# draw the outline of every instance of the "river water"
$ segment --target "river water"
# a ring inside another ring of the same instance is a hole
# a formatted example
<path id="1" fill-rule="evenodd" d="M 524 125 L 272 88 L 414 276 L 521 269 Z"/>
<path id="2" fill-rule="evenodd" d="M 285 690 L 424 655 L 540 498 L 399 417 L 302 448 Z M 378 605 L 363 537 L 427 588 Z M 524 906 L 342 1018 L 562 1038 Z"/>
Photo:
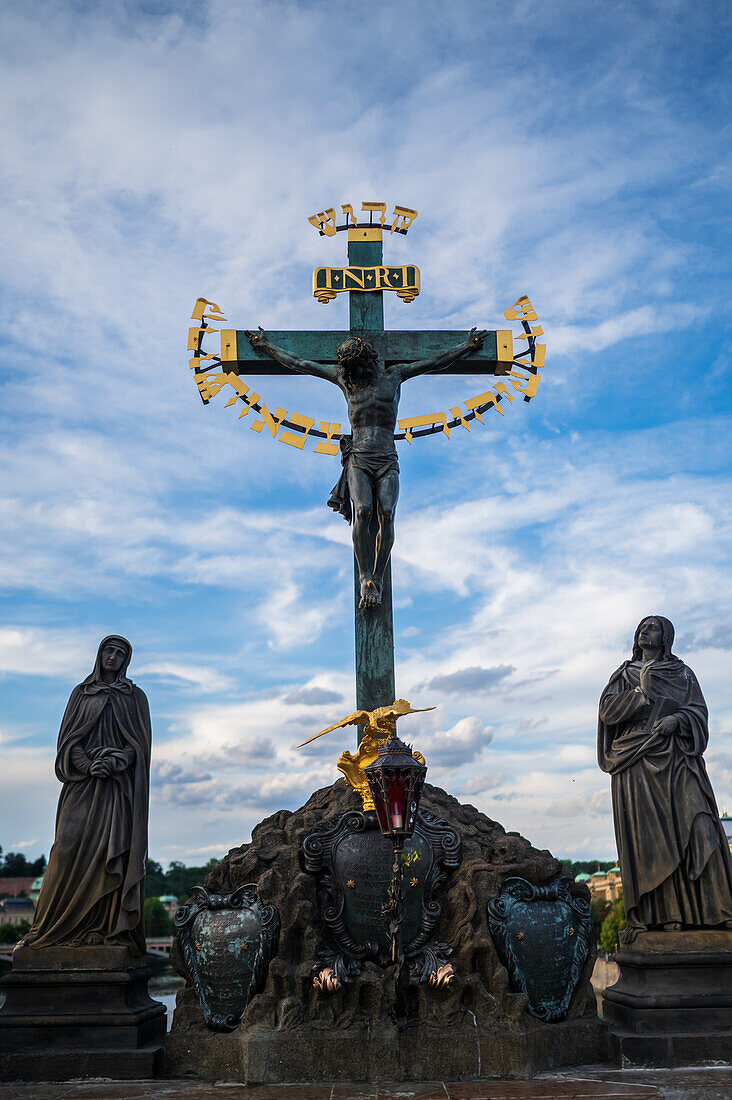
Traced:
<path id="1" fill-rule="evenodd" d="M 164 970 L 156 974 L 148 983 L 148 990 L 151 997 L 155 1000 L 164 1003 L 167 1009 L 167 1030 L 171 1028 L 177 992 L 184 986 L 184 979 L 177 975 L 169 965 Z"/>

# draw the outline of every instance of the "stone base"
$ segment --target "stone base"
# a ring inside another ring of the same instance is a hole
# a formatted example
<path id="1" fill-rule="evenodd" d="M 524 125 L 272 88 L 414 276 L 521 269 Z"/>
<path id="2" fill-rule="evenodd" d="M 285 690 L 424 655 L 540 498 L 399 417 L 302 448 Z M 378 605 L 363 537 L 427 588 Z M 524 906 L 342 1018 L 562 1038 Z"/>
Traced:
<path id="1" fill-rule="evenodd" d="M 12 971 L 3 980 L 7 1000 L 0 1012 L 0 1080 L 39 1080 L 60 1081 L 74 1078 L 107 1076 L 123 1079 L 145 1079 L 163 1072 L 166 1029 L 166 1007 L 148 997 L 147 983 L 152 971 L 130 955 L 125 948 L 107 947 L 38 949 L 18 948 L 14 951 Z"/>
<path id="2" fill-rule="evenodd" d="M 622 944 L 616 959 L 619 966 L 619 980 L 603 993 L 603 1014 L 611 1031 L 611 1050 L 622 1066 L 660 1066 L 701 1065 L 732 1061 L 732 930 L 695 930 L 678 932 L 640 932 L 632 943 Z"/>
<path id="3" fill-rule="evenodd" d="M 473 1080 L 485 1078 L 528 1078 L 541 1071 L 590 1062 L 599 1063 L 608 1059 L 607 1030 L 601 1020 L 587 1016 L 552 1024 L 538 1022 L 529 1030 L 460 1028 L 446 1022 L 441 1030 L 416 1021 L 400 1032 L 389 1020 L 339 1029 L 303 1025 L 285 1031 L 258 1025 L 225 1034 L 196 1029 L 175 1029 L 168 1035 L 167 1070 L 170 1074 L 239 1081 L 246 1084 L 292 1084 L 300 1082 L 408 1082 L 442 1080 Z M 193 995 L 187 989 L 178 994 L 178 1003 Z"/>

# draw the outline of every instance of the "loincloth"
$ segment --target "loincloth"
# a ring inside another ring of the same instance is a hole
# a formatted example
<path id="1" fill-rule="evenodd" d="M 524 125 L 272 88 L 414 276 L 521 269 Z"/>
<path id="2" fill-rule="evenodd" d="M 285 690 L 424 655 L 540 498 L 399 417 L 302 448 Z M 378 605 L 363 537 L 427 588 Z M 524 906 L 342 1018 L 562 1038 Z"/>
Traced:
<path id="1" fill-rule="evenodd" d="M 343 434 L 340 441 L 341 459 L 343 470 L 338 481 L 331 491 L 328 501 L 328 506 L 343 516 L 350 525 L 352 518 L 352 505 L 348 481 L 348 469 L 355 468 L 367 474 L 373 487 L 382 477 L 394 470 L 399 473 L 398 455 L 393 447 L 391 451 L 367 452 L 353 450 L 353 436 Z"/>

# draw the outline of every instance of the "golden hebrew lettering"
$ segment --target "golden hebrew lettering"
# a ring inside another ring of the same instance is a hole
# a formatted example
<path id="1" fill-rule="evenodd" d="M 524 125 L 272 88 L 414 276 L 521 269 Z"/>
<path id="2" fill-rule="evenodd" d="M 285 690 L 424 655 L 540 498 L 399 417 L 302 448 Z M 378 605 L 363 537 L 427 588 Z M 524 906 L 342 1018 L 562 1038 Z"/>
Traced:
<path id="1" fill-rule="evenodd" d="M 238 376 L 227 373 L 218 373 L 213 375 L 207 374 L 202 374 L 195 376 L 195 381 L 204 400 L 209 400 L 218 394 L 225 384 L 233 384 L 231 380 L 235 379 L 238 384 Z"/>
<path id="2" fill-rule="evenodd" d="M 506 398 L 511 405 L 513 402 L 513 395 L 507 388 L 504 383 L 500 382 L 493 387 L 496 394 Z"/>
<path id="3" fill-rule="evenodd" d="M 474 411 L 476 418 L 483 424 L 482 413 L 478 411 L 481 406 L 491 404 L 502 416 L 504 414 L 494 393 L 490 391 L 465 400 L 464 403 L 468 411 Z"/>
<path id="4" fill-rule="evenodd" d="M 458 406 L 450 408 L 449 410 L 452 415 L 454 419 L 458 419 L 463 427 L 468 431 L 470 431 L 470 426 L 465 418 L 463 412 Z"/>
<path id="5" fill-rule="evenodd" d="M 217 357 L 211 354 L 203 354 L 203 353 L 189 360 L 189 367 L 194 370 L 200 368 L 201 362 L 203 360 L 207 360 L 216 359 Z"/>
<path id="6" fill-rule="evenodd" d="M 196 384 L 199 390 L 200 395 L 205 402 L 209 400 L 218 392 L 217 388 L 213 393 L 211 390 L 209 384 L 211 380 L 204 374 L 195 377 Z"/>
<path id="7" fill-rule="evenodd" d="M 188 331 L 188 341 L 187 350 L 196 352 L 200 351 L 202 335 L 206 330 L 206 329 L 191 327 Z"/>
<path id="8" fill-rule="evenodd" d="M 540 379 L 539 375 L 534 373 L 530 373 L 526 376 L 518 374 L 512 371 L 505 376 L 510 382 L 513 388 L 518 392 L 523 394 L 527 400 L 534 397 L 537 391 Z"/>
<path id="9" fill-rule="evenodd" d="M 291 423 L 297 426 L 301 426 L 304 430 L 303 434 L 296 433 L 283 428 L 278 441 L 288 444 L 301 450 L 303 449 L 308 434 L 313 427 L 315 423 L 314 419 L 309 418 L 297 413 L 291 413 L 288 418 Z"/>
<path id="10" fill-rule="evenodd" d="M 527 295 L 521 295 L 513 305 L 503 313 L 506 320 L 523 320 L 529 322 L 538 320 L 538 317 Z"/>
<path id="11" fill-rule="evenodd" d="M 258 403 L 260 399 L 260 395 L 254 392 L 245 396 L 240 396 L 245 406 L 239 413 L 239 419 L 247 415 L 254 405 Z"/>
<path id="12" fill-rule="evenodd" d="M 382 202 L 363 202 L 361 207 L 362 211 L 373 212 L 380 212 L 381 216 L 379 220 L 382 227 L 384 226 L 386 219 L 386 203 Z"/>
<path id="13" fill-rule="evenodd" d="M 358 223 L 351 204 L 342 204 L 341 208 L 345 217 L 345 223 L 347 227 L 349 224 L 349 218 L 352 219 L 353 225 L 355 228 Z"/>
<path id="14" fill-rule="evenodd" d="M 220 307 L 214 303 L 199 297 L 196 302 L 191 317 L 193 319 L 202 320 L 207 306 L 210 306 L 215 313 L 220 314 L 221 312 Z M 216 320 L 224 320 L 224 317 L 217 317 Z"/>
<path id="15" fill-rule="evenodd" d="M 333 434 L 341 435 L 341 424 L 336 422 L 327 422 L 320 421 L 320 431 L 327 435 L 327 440 L 318 440 L 313 453 L 336 455 L 339 453 L 339 446 L 331 442 Z"/>
<path id="16" fill-rule="evenodd" d="M 237 375 L 229 372 L 212 375 L 202 374 L 195 378 L 200 391 L 205 400 L 209 400 L 218 394 L 224 385 L 229 385 L 236 391 L 236 395 L 228 399 L 225 408 L 235 404 L 238 398 L 244 400 L 250 388 L 242 382 Z M 239 415 L 246 415 L 250 407 L 260 398 L 256 393 L 246 400 L 249 402 L 247 408 Z"/>
<path id="17" fill-rule="evenodd" d="M 398 427 L 405 429 L 405 438 L 411 445 L 412 435 L 411 428 L 422 426 L 431 426 L 437 423 L 442 423 L 443 427 L 442 429 L 447 437 L 450 438 L 450 430 L 447 423 L 447 416 L 443 411 L 431 414 L 425 414 L 420 416 L 404 418 L 398 420 Z"/>
<path id="18" fill-rule="evenodd" d="M 544 368 L 545 363 L 546 345 L 535 344 L 534 351 L 532 358 L 533 365 L 538 369 Z"/>
<path id="19" fill-rule="evenodd" d="M 517 334 L 517 339 L 524 339 L 528 340 L 543 335 L 543 329 L 541 325 L 531 326 L 531 333 L 522 332 Z"/>
<path id="20" fill-rule="evenodd" d="M 233 373 L 224 369 L 221 373 L 213 374 L 198 371 L 203 360 L 216 360 L 217 365 L 237 360 L 237 330 L 221 330 L 221 356 L 201 352 L 201 344 L 204 334 L 220 331 L 205 325 L 206 320 L 225 321 L 224 317 L 205 312 L 207 308 L 220 313 L 218 305 L 203 298 L 198 298 L 191 317 L 201 324 L 188 330 L 188 350 L 195 354 L 188 360 L 202 398 L 207 403 L 227 384 L 236 392 L 226 403 L 226 408 L 240 400 L 244 405 L 238 417 L 246 416 L 257 404 L 259 417 L 249 426 L 260 434 L 265 425 L 272 437 L 302 451 L 316 420 L 298 413 L 290 413 L 278 406 L 273 414 L 255 393 Z M 538 371 L 545 363 L 546 346 L 535 342 L 544 333 L 541 324 L 531 324 L 530 331 L 516 334 L 530 345 L 513 360 L 513 333 L 509 330 L 496 330 L 497 359 L 505 364 L 500 373 L 505 380 L 496 383 L 491 390 L 463 401 L 467 412 L 483 423 L 483 413 L 494 407 L 503 416 L 502 400 L 513 403 L 514 395 L 508 387 L 529 401 L 536 395 L 540 379 Z M 391 266 L 382 265 L 373 267 L 319 268 L 313 273 L 314 295 L 324 301 L 342 291 L 392 290 L 409 302 L 419 291 L 420 270 L 413 265 Z M 399 419 L 397 423 L 411 445 L 415 429 L 423 427 L 442 431 L 450 439 L 451 427 L 446 413 L 442 411 Z M 341 435 L 341 423 L 320 420 L 320 432 L 325 438 L 317 439 L 313 453 L 337 456 L 340 448 L 332 439 Z M 504 315 L 507 320 L 519 320 L 526 325 L 538 319 L 528 295 L 521 295 Z M 334 207 L 307 219 L 329 236 L 336 232 Z M 408 228 L 418 213 L 407 208 L 395 206 L 393 215 L 402 221 L 396 228 Z M 453 419 L 452 427 L 461 426 L 470 431 L 469 420 L 458 405 L 448 410 Z M 362 203 L 363 210 L 380 212 L 383 227 L 386 207 L 385 203 Z M 347 226 L 356 220 L 351 204 L 341 204 Z M 284 421 L 301 431 L 285 429 Z"/>
<path id="21" fill-rule="evenodd" d="M 391 228 L 392 235 L 396 230 L 406 231 L 418 215 L 417 211 L 412 209 L 400 206 L 395 204 L 393 215 L 394 219 Z M 401 224 L 398 223 L 401 218 Z"/>
<path id="22" fill-rule="evenodd" d="M 311 224 L 326 236 L 333 236 L 337 232 L 335 209 L 331 208 L 312 216 L 307 219 Z"/>
<path id="23" fill-rule="evenodd" d="M 309 216 L 307 220 L 321 233 L 328 236 L 333 236 L 339 230 L 349 230 L 358 227 L 359 223 L 352 204 L 346 203 L 340 205 L 344 220 L 344 225 L 336 226 L 335 208 L 329 208 L 317 214 Z M 395 203 L 389 230 L 392 234 L 396 232 L 406 233 L 411 225 L 418 216 L 418 211 Z M 378 223 L 382 229 L 385 228 L 387 204 L 383 202 L 364 202 L 360 205 L 362 211 L 379 214 Z M 366 223 L 362 221 L 361 226 L 374 223 Z M 215 318 L 219 321 L 224 318 Z M 217 311 L 219 307 L 213 306 Z"/>
<path id="24" fill-rule="evenodd" d="M 274 438 L 281 425 L 282 421 L 287 418 L 287 411 L 277 406 L 273 417 L 268 410 L 266 404 L 262 402 L 259 412 L 262 419 L 254 422 L 250 425 L 251 429 L 261 433 L 262 427 L 266 425 L 272 437 Z"/>
<path id="25" fill-rule="evenodd" d="M 236 374 L 228 372 L 225 375 L 226 382 L 235 389 L 237 395 L 242 398 L 249 392 L 249 387 L 242 382 Z M 226 407 L 228 407 L 236 402 L 237 396 L 230 398 L 226 403 Z"/>

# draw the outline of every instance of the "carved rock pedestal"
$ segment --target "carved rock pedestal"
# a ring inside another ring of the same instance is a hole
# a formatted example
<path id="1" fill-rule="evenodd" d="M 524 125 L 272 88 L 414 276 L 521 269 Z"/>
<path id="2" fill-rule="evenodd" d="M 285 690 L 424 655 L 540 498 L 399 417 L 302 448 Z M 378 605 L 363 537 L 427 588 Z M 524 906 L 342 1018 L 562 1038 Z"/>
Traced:
<path id="1" fill-rule="evenodd" d="M 380 903 L 390 877 L 391 847 L 377 830 L 368 830 L 354 792 L 341 780 L 317 792 L 296 812 L 280 811 L 254 828 L 251 842 L 233 850 L 206 880 L 206 892 L 224 895 L 255 882 L 262 902 L 277 908 L 281 919 L 279 945 L 270 962 L 264 987 L 248 1001 L 239 1027 L 226 1034 L 207 1027 L 179 936 L 171 953 L 171 962 L 188 980 L 179 994 L 167 1046 L 168 1072 L 250 1083 L 422 1081 L 531 1076 L 542 1070 L 607 1060 L 607 1029 L 598 1017 L 590 979 L 594 958 L 592 943 L 574 976 L 564 1019 L 551 1023 L 531 1013 L 528 995 L 514 987 L 489 929 L 487 901 L 500 895 L 503 882 L 515 876 L 554 892 L 563 867 L 556 859 L 435 787 L 425 783 L 421 803 L 422 823 L 404 852 L 403 875 L 406 900 L 405 941 L 411 981 L 406 993 L 408 1024 L 400 1031 L 390 1015 L 394 984 Z M 446 951 L 455 972 L 451 982 L 442 986 L 428 978 Z M 327 991 L 315 980 L 324 966 L 340 979 Z M 588 890 L 568 881 L 568 896 L 589 902 Z M 546 952 L 555 950 L 557 940 L 547 943 Z"/>
<path id="2" fill-rule="evenodd" d="M 148 1079 L 163 1072 L 166 1029 L 166 1011 L 164 1005 L 151 999 L 146 986 L 152 971 L 122 947 L 15 948 L 12 971 L 2 980 L 7 999 L 0 1013 L 0 1080 L 59 1081 L 85 1077 L 113 1077 L 119 1079 Z"/>
<path id="3" fill-rule="evenodd" d="M 603 1015 L 610 1028 L 612 1046 L 622 1065 L 654 1066 L 697 1065 L 732 1061 L 732 930 L 694 930 L 678 932 L 640 932 L 631 943 L 622 944 L 616 957 L 619 967 L 619 981 L 603 993 Z"/>

